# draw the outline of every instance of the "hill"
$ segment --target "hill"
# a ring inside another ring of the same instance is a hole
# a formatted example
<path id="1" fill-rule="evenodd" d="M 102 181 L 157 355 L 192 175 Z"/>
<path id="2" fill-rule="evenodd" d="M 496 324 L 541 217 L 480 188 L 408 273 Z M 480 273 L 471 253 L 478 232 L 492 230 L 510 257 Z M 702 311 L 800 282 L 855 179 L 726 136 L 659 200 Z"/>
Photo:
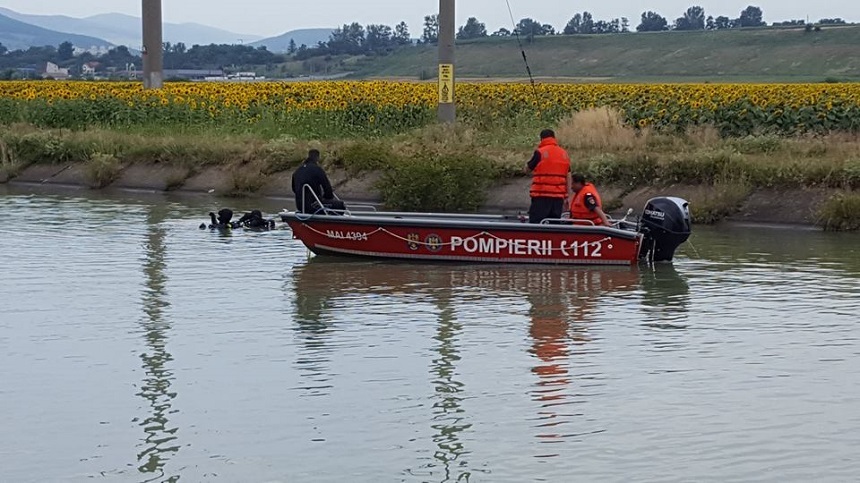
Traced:
<path id="1" fill-rule="evenodd" d="M 309 47 L 315 46 L 320 42 L 327 41 L 334 29 L 328 28 L 317 28 L 313 29 L 302 29 L 290 31 L 278 36 L 264 39 L 254 42 L 252 45 L 256 47 L 263 46 L 267 47 L 271 51 L 277 53 L 287 52 L 289 47 L 290 39 L 294 40 L 297 46 L 305 45 Z"/>
<path id="2" fill-rule="evenodd" d="M 102 39 L 83 35 L 67 33 L 40 27 L 16 20 L 0 13 L 0 42 L 10 50 L 25 49 L 34 46 L 43 46 L 47 45 L 56 46 L 64 42 L 69 41 L 77 47 L 88 49 L 95 47 L 112 47 L 111 43 Z"/>
<path id="3" fill-rule="evenodd" d="M 699 32 L 672 32 L 540 37 L 525 46 L 534 76 L 546 77 L 590 78 L 620 82 L 627 81 L 822 81 L 827 77 L 860 80 L 860 26 L 826 28 L 820 32 L 806 32 L 802 29 L 760 29 Z M 457 70 L 459 76 L 475 78 L 525 78 L 525 68 L 515 39 L 486 38 L 481 40 L 457 43 Z M 435 77 L 436 49 L 430 45 L 403 49 L 389 56 L 365 59 L 359 62 L 357 72 L 363 77 L 398 77 L 402 78 Z"/>
<path id="4" fill-rule="evenodd" d="M 19 21 L 47 29 L 63 32 L 80 32 L 90 36 L 103 38 L 117 45 L 126 45 L 132 48 L 139 48 L 142 36 L 142 20 L 138 17 L 114 13 L 102 14 L 84 18 L 80 18 L 58 15 L 37 15 L 23 14 L 0 7 L 0 14 Z M 211 44 L 232 44 L 257 40 L 260 36 L 236 33 L 196 23 L 164 23 L 164 41 L 173 43 L 182 42 L 189 46 L 196 44 L 206 45 Z"/>

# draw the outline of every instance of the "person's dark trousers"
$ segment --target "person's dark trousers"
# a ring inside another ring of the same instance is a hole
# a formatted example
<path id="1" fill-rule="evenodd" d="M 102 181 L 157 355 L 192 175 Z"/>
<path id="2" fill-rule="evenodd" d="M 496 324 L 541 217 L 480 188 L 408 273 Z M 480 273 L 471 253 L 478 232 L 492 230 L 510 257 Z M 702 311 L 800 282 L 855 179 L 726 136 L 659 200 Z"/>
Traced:
<path id="1" fill-rule="evenodd" d="M 529 212 L 529 222 L 532 224 L 539 224 L 546 219 L 560 219 L 564 210 L 564 200 L 560 198 L 553 198 L 537 197 L 531 199 L 531 204 Z"/>

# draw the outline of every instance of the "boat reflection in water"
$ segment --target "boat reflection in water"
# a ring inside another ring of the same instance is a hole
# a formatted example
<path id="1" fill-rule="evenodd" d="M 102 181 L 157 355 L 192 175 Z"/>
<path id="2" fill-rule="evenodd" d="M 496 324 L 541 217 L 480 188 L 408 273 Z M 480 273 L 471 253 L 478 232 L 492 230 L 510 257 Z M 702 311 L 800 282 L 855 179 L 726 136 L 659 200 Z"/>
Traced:
<path id="1" fill-rule="evenodd" d="M 671 264 L 652 267 L 615 267 L 586 268 L 523 266 L 466 266 L 334 261 L 330 259 L 314 259 L 293 272 L 300 320 L 316 320 L 320 328 L 333 299 L 367 294 L 416 295 L 433 301 L 438 310 L 435 352 L 430 371 L 436 397 L 432 418 L 436 444 L 435 459 L 444 466 L 443 482 L 469 478 L 468 452 L 460 440 L 461 433 L 472 427 L 462 406 L 466 389 L 456 376 L 463 346 L 468 346 L 454 306 L 485 302 L 494 296 L 505 300 L 505 305 L 515 306 L 517 299 L 526 302 L 529 319 L 527 351 L 534 358 L 531 373 L 537 378 L 529 395 L 536 406 L 536 416 L 522 415 L 526 420 L 534 421 L 535 435 L 541 446 L 573 440 L 605 430 L 576 409 L 598 394 L 604 383 L 594 356 L 600 352 L 598 336 L 593 335 L 595 315 L 609 297 L 628 297 L 640 300 L 647 314 L 648 330 L 679 323 L 686 317 L 688 286 Z M 538 449 L 536 457 L 559 457 L 559 452 Z"/>

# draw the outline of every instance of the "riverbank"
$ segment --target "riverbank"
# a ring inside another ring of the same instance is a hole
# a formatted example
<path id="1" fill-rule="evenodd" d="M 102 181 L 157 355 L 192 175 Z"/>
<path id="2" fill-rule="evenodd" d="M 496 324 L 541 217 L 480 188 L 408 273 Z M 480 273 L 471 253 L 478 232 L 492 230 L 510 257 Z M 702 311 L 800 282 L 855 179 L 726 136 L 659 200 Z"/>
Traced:
<path id="1" fill-rule="evenodd" d="M 678 196 L 691 201 L 694 214 L 702 222 L 712 223 L 724 220 L 773 224 L 822 225 L 821 207 L 828 205 L 829 201 L 845 195 L 843 190 L 828 188 L 809 188 L 797 190 L 775 189 L 752 189 L 742 198 L 735 198 L 725 187 L 708 185 L 673 184 L 664 186 L 642 187 L 631 190 L 624 186 L 610 185 L 602 187 L 603 195 L 615 215 L 621 215 L 629 209 L 639 212 L 649 198 L 660 196 Z M 233 193 L 232 176 L 228 169 L 223 167 L 206 168 L 185 181 L 182 187 L 171 189 L 171 184 L 183 169 L 152 164 L 138 164 L 125 167 L 116 181 L 100 189 L 104 191 L 136 190 L 231 197 Z M 40 192 L 63 191 L 69 188 L 93 190 L 87 167 L 83 164 L 63 165 L 39 165 L 27 167 L 7 183 L 20 189 L 35 188 Z M 528 190 L 530 182 L 526 177 L 501 181 L 490 186 L 485 200 L 479 209 L 488 212 L 518 212 L 528 210 Z M 335 169 L 330 173 L 336 190 L 343 199 L 384 205 L 384 200 L 375 186 L 383 175 L 377 171 L 354 176 L 341 169 Z M 289 173 L 278 173 L 268 177 L 258 191 L 249 196 L 270 200 L 279 200 L 287 207 L 293 207 Z"/>
<path id="2" fill-rule="evenodd" d="M 526 211 L 529 180 L 521 170 L 530 154 L 537 126 L 480 130 L 462 125 L 455 128 L 432 126 L 385 138 L 337 138 L 313 140 L 200 131 L 175 132 L 92 129 L 82 131 L 41 129 L 26 125 L 14 125 L 0 134 L 0 182 L 119 189 L 197 192 L 238 197 L 289 197 L 290 175 L 310 148 L 320 148 L 339 194 L 349 200 L 377 202 L 396 209 L 420 211 Z M 696 223 L 714 223 L 727 218 L 755 222 L 817 225 L 834 230 L 860 230 L 860 137 L 854 134 L 791 138 L 767 135 L 725 139 L 707 126 L 672 135 L 630 128 L 612 110 L 585 111 L 558 123 L 558 140 L 572 152 L 574 170 L 584 173 L 601 187 L 608 210 L 619 214 L 631 208 L 638 212 L 650 196 L 675 195 L 690 200 Z"/>

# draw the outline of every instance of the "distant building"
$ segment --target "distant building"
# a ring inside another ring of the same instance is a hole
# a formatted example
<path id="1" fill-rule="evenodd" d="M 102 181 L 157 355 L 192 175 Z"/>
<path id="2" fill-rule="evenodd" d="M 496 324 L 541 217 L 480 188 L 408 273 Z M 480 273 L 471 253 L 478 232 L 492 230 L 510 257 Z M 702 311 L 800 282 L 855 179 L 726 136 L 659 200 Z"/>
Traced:
<path id="1" fill-rule="evenodd" d="M 42 78 L 50 78 L 58 80 L 67 80 L 70 76 L 69 69 L 60 67 L 56 64 L 51 62 L 47 62 L 44 70 L 42 73 Z"/>
<path id="2" fill-rule="evenodd" d="M 85 53 L 91 54 L 95 56 L 99 56 L 109 53 L 110 48 L 106 46 L 92 46 L 88 48 L 83 48 L 75 46 L 73 51 L 73 55 L 77 57 Z"/>
<path id="3" fill-rule="evenodd" d="M 94 76 L 98 70 L 101 66 L 101 63 L 93 61 L 83 64 L 81 70 L 81 74 L 86 77 L 90 76 Z"/>
<path id="4" fill-rule="evenodd" d="M 213 76 L 224 76 L 223 70 L 219 69 L 208 70 L 196 69 L 175 69 L 177 70 L 166 69 L 164 73 L 166 79 L 172 78 L 176 78 L 194 80 L 201 80 Z"/>
<path id="5" fill-rule="evenodd" d="M 255 72 L 236 72 L 238 73 L 231 74 L 227 76 L 227 80 L 232 81 L 262 81 L 267 79 L 262 76 L 257 76 Z"/>
<path id="6" fill-rule="evenodd" d="M 224 72 L 220 69 L 207 70 L 201 69 L 165 69 L 163 74 L 164 79 L 174 79 L 203 80 L 212 77 L 224 77 Z M 126 72 L 131 78 L 142 78 L 142 71 L 136 70 Z"/>

